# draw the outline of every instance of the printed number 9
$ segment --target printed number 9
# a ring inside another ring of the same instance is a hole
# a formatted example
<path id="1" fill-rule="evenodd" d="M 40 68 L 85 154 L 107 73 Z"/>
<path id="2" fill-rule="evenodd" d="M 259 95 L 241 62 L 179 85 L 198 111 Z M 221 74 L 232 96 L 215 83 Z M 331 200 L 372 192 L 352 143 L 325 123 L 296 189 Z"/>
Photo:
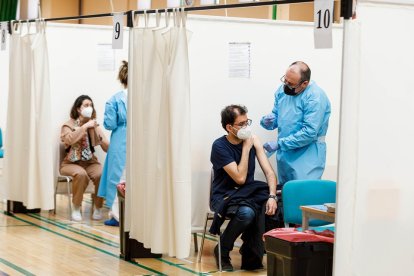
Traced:
<path id="1" fill-rule="evenodd" d="M 116 22 L 115 27 L 115 39 L 118 39 L 120 36 L 120 23 L 118 22 Z"/>

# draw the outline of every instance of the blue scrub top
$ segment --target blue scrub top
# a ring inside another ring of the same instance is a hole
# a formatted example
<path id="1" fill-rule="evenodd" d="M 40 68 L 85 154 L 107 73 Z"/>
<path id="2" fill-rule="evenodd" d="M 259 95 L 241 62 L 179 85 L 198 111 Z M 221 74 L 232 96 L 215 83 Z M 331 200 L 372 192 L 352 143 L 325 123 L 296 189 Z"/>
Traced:
<path id="1" fill-rule="evenodd" d="M 325 136 L 327 132 L 331 110 L 330 102 L 324 91 L 312 80 L 304 91 L 296 96 L 285 95 L 282 84 L 275 93 L 275 101 L 272 113 L 276 116 L 272 126 L 265 127 L 262 118 L 261 125 L 268 130 L 278 129 L 278 143 L 279 147 L 276 156 L 279 183 L 283 184 L 290 180 L 301 179 L 320 179 L 324 171 L 326 160 L 326 149 Z"/>
<path id="2" fill-rule="evenodd" d="M 112 131 L 111 135 L 110 144 L 107 153 L 104 166 L 102 172 L 98 193 L 98 196 L 106 198 L 105 205 L 111 208 L 116 195 L 116 186 L 120 181 L 125 166 L 126 158 L 126 143 L 127 121 L 127 100 L 125 91 L 120 91 L 110 98 L 105 107 L 104 124 L 105 129 Z"/>

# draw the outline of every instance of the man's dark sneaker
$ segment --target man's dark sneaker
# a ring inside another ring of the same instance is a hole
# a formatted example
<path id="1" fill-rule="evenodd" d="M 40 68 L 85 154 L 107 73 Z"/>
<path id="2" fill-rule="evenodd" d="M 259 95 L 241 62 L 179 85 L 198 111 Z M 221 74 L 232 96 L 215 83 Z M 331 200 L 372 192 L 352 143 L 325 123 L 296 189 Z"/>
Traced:
<path id="1" fill-rule="evenodd" d="M 232 265 L 230 261 L 231 260 L 230 257 L 226 257 L 222 256 L 221 259 L 222 270 L 225 271 L 232 271 L 234 270 Z M 214 255 L 217 267 L 219 270 L 219 260 L 218 245 L 216 245 L 216 246 L 214 249 Z"/>
<path id="2" fill-rule="evenodd" d="M 253 255 L 248 255 L 247 252 L 244 252 L 243 256 L 242 254 L 242 260 L 241 269 L 244 270 L 253 270 L 262 269 L 264 268 L 262 262 L 262 257 L 260 257 Z"/>

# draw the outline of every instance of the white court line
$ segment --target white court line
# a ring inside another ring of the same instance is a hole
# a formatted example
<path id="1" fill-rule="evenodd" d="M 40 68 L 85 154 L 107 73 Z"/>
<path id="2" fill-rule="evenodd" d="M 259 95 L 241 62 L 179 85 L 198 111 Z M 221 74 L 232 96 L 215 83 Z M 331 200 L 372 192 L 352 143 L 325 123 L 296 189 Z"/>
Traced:
<path id="1" fill-rule="evenodd" d="M 193 264 L 194 262 L 184 259 L 178 259 L 180 260 L 188 263 Z"/>
<path id="2" fill-rule="evenodd" d="M 78 224 L 76 225 L 81 225 L 82 227 L 83 229 L 83 227 L 88 228 L 93 230 L 104 234 L 117 239 L 119 240 L 120 239 L 119 235 L 115 235 L 105 231 L 98 229 L 95 228 L 85 224 Z"/>

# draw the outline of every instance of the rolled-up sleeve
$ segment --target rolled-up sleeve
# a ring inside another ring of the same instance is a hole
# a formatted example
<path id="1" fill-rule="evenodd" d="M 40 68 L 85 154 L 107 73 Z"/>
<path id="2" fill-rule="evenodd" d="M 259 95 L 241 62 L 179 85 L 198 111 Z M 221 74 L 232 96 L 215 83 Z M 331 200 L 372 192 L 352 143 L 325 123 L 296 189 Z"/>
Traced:
<path id="1" fill-rule="evenodd" d="M 60 139 L 61 137 L 61 142 L 65 144 L 66 147 L 74 144 L 80 140 L 85 134 L 86 136 L 86 131 L 82 128 L 81 127 L 74 130 L 66 124 L 62 126 L 61 130 L 61 134 Z"/>

